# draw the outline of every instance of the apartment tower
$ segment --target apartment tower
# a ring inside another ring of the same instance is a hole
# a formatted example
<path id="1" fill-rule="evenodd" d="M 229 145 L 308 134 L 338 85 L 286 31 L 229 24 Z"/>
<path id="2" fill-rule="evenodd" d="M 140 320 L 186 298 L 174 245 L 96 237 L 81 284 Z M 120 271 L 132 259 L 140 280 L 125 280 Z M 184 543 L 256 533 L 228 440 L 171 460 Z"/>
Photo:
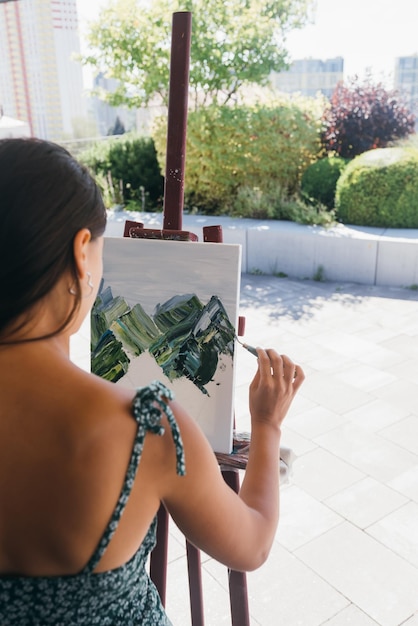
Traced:
<path id="1" fill-rule="evenodd" d="M 85 109 L 81 66 L 73 59 L 73 55 L 79 52 L 79 41 L 77 17 L 76 0 L 17 0 L 0 4 L 0 102 L 3 106 L 4 114 L 28 123 L 32 135 L 40 138 L 57 140 L 73 135 L 72 120 L 85 116 Z"/>
<path id="2" fill-rule="evenodd" d="M 395 77 L 394 81 L 396 89 L 400 91 L 413 113 L 418 117 L 418 54 L 415 55 L 400 57 L 395 60 Z M 418 123 L 418 118 L 417 120 L 416 127 Z"/>
<path id="3" fill-rule="evenodd" d="M 319 92 L 329 98 L 332 94 L 338 82 L 343 81 L 344 61 L 342 57 L 338 57 L 326 60 L 314 59 L 305 59 L 295 60 L 290 66 L 288 71 L 272 74 L 272 85 L 280 91 L 287 93 L 299 92 L 304 95 L 313 97 Z"/>

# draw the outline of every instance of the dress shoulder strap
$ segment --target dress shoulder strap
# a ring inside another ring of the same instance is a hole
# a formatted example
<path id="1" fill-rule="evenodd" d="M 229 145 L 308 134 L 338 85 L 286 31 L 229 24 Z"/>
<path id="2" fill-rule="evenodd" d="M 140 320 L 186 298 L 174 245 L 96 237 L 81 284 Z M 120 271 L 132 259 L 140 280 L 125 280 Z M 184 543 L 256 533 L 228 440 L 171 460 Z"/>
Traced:
<path id="1" fill-rule="evenodd" d="M 143 448 L 146 433 L 151 432 L 160 436 L 164 434 L 165 430 L 161 423 L 161 419 L 163 412 L 167 416 L 176 450 L 176 470 L 178 475 L 185 475 L 185 460 L 182 439 L 175 417 L 167 401 L 174 399 L 174 393 L 159 381 L 153 381 L 150 385 L 137 389 L 132 405 L 132 414 L 138 424 L 138 428 L 124 482 L 119 498 L 110 521 L 104 532 L 96 550 L 82 572 L 92 572 L 100 561 L 116 530 L 120 519 L 128 501 L 130 493 L 132 489 Z"/>

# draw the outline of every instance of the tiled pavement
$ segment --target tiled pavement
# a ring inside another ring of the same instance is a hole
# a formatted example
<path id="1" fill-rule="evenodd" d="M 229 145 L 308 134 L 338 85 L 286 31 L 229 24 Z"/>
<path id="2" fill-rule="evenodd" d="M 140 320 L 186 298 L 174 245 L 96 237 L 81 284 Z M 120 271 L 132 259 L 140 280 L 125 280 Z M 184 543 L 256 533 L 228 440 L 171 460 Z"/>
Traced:
<path id="1" fill-rule="evenodd" d="M 245 339 L 249 343 L 275 348 L 290 356 L 304 367 L 306 379 L 283 427 L 283 444 L 292 448 L 297 455 L 290 484 L 282 487 L 280 524 L 270 557 L 262 568 L 247 575 L 252 626 L 418 626 L 418 292 L 410 289 L 293 280 L 268 276 L 242 275 L 240 314 L 246 317 Z M 175 626 L 191 625 L 188 599 L 187 570 L 183 538 L 172 526 L 169 547 L 167 611 Z M 230 624 L 226 569 L 202 554 L 206 626 Z M 238 430 L 250 430 L 247 404 L 248 386 L 255 369 L 254 357 L 239 348 L 237 360 L 236 417 Z"/>

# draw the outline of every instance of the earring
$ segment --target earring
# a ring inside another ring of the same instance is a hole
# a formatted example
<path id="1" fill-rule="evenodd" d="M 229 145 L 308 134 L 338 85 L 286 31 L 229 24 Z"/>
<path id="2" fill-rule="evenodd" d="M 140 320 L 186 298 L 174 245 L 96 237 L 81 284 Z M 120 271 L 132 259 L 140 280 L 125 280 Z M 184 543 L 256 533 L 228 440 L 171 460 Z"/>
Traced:
<path id="1" fill-rule="evenodd" d="M 94 286 L 91 279 L 91 273 L 89 272 L 87 272 L 87 275 L 88 279 L 87 284 L 90 288 L 90 292 L 85 296 L 83 297 L 88 297 L 92 294 L 94 287 Z"/>
<path id="2" fill-rule="evenodd" d="M 91 274 L 90 272 L 86 272 L 87 276 L 87 285 L 90 289 L 89 293 L 83 296 L 84 298 L 88 297 L 92 294 L 94 287 L 94 285 L 91 279 Z M 77 294 L 73 287 L 69 287 L 68 290 L 71 295 L 76 296 Z"/>

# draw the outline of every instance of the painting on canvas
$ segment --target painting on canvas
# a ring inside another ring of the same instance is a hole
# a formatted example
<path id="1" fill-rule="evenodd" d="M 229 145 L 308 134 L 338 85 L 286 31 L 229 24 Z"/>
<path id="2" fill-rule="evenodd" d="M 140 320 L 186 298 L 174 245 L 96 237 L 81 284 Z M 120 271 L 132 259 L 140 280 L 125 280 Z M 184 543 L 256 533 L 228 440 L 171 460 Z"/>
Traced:
<path id="1" fill-rule="evenodd" d="M 214 243 L 197 243 L 124 238 L 105 238 L 103 283 L 92 312 L 91 321 L 91 368 L 93 372 L 117 384 L 135 388 L 148 384 L 153 379 L 160 380 L 174 391 L 176 399 L 181 403 L 200 426 L 215 451 L 229 453 L 232 447 L 235 329 L 237 325 L 240 271 L 240 246 Z"/>

